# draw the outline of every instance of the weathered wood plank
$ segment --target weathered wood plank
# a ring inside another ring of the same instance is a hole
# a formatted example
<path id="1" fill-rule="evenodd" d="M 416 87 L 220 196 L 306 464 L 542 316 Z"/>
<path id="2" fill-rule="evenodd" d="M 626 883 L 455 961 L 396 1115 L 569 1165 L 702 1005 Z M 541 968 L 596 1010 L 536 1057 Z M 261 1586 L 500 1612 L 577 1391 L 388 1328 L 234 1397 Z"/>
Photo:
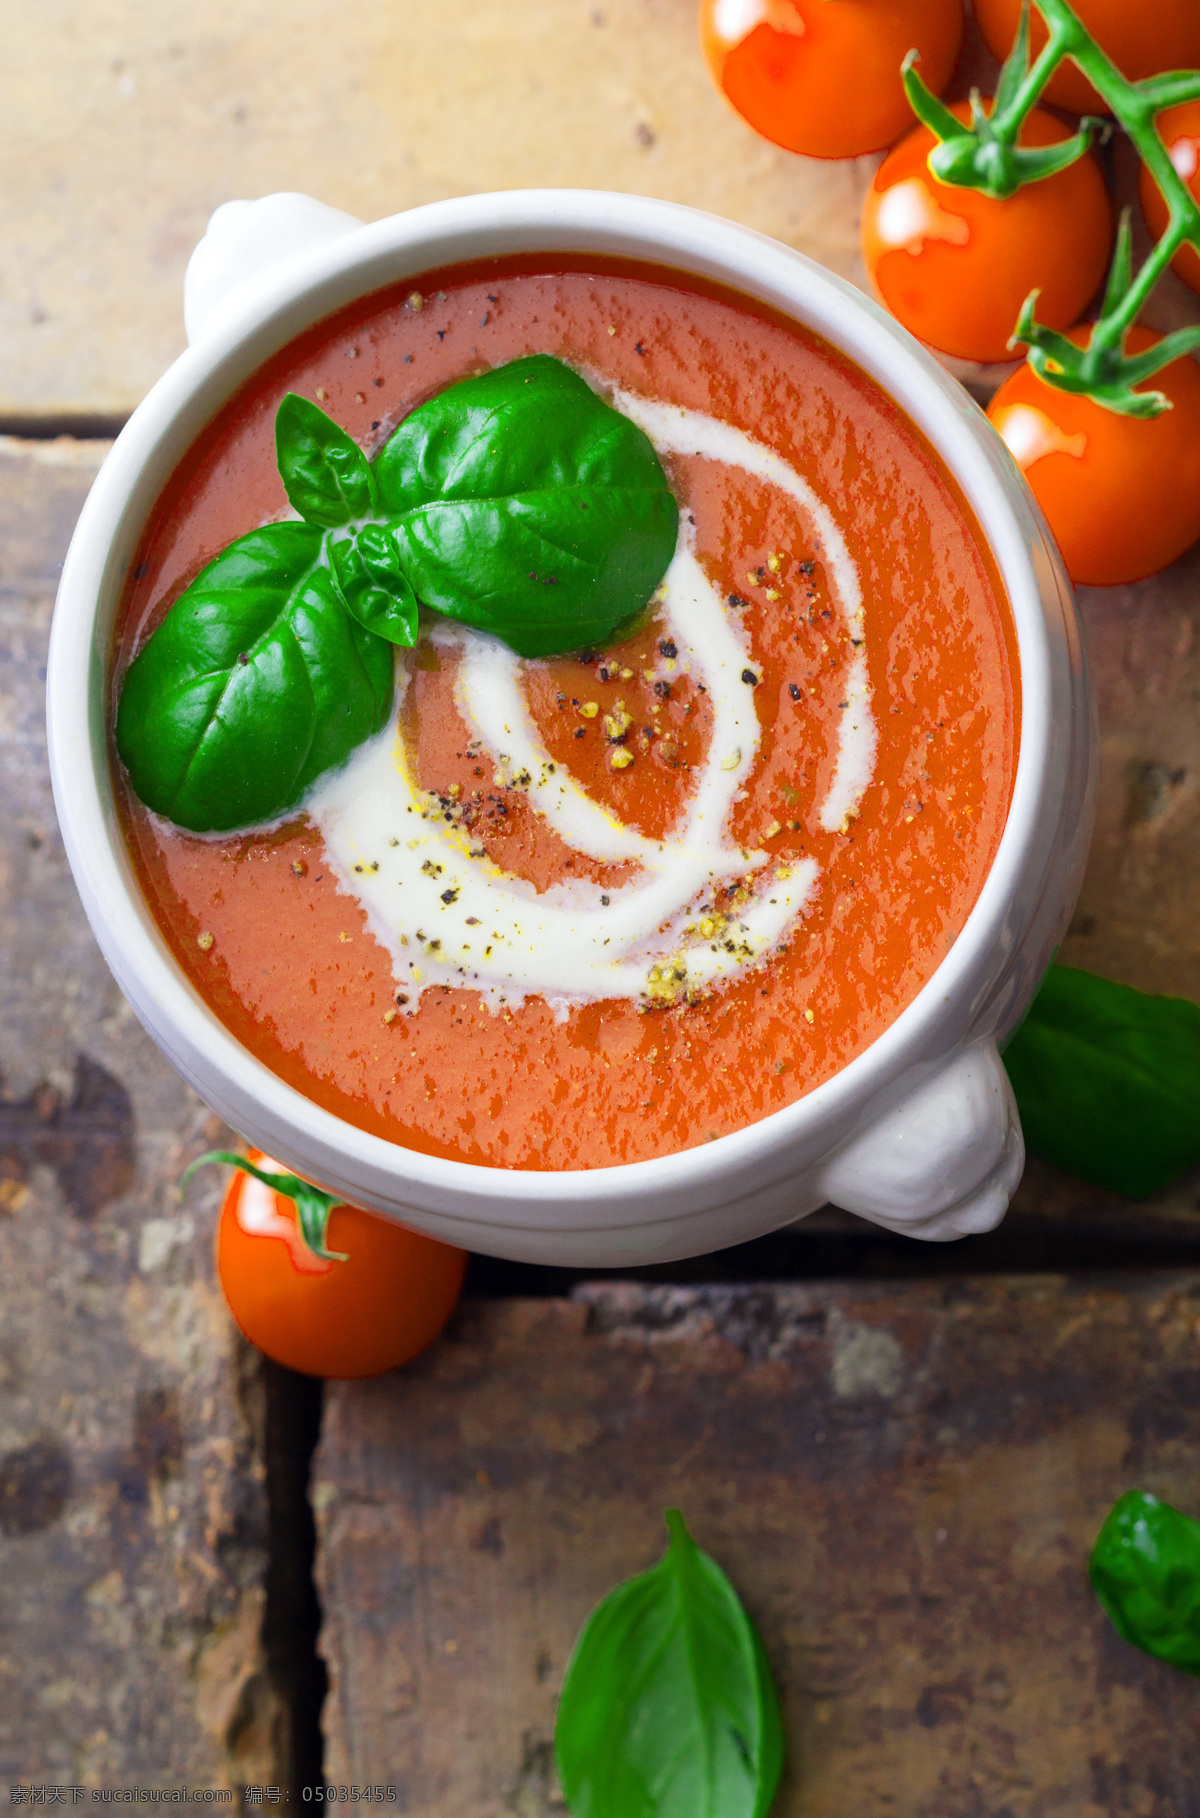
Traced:
<path id="1" fill-rule="evenodd" d="M 0 826 L 0 1001 L 4 1068 L 0 1116 L 0 1783 L 233 1785 L 282 1779 L 283 1715 L 267 1680 L 261 1642 L 266 1514 L 261 1461 L 262 1386 L 257 1367 L 233 1330 L 212 1275 L 213 1184 L 198 1185 L 183 1209 L 175 1185 L 189 1155 L 225 1133 L 140 1031 L 99 956 L 79 907 L 56 830 L 46 768 L 42 677 L 54 583 L 70 531 L 104 447 L 64 443 L 24 446 L 0 440 L 0 783 L 6 811 Z"/>
<path id="2" fill-rule="evenodd" d="M 1081 605 L 1098 700 L 1101 734 L 1101 770 L 1097 823 L 1087 876 L 1063 960 L 1115 976 L 1144 990 L 1173 992 L 1200 999 L 1200 545 L 1168 570 L 1137 586 L 1081 590 Z"/>
<path id="3" fill-rule="evenodd" d="M 182 346 L 180 289 L 185 261 L 214 206 L 230 198 L 297 188 L 368 219 L 458 193 L 554 184 L 633 191 L 700 206 L 762 228 L 847 273 L 857 257 L 856 207 L 870 165 L 797 160 L 756 139 L 712 90 L 697 47 L 694 6 L 673 0 L 526 0 L 521 6 L 442 0 L 435 6 L 366 0 L 341 19 L 321 0 L 215 0 L 205 8 L 147 7 L 132 0 L 48 0 L 12 12 L 6 33 L 5 179 L 0 186 L 0 334 L 8 354 L 0 374 L 0 416 L 129 411 Z"/>
<path id="4" fill-rule="evenodd" d="M 592 1284 L 569 1301 L 468 1303 L 440 1345 L 406 1371 L 365 1384 L 331 1386 L 315 1477 L 325 1614 L 327 1772 L 333 1782 L 391 1782 L 410 1818 L 531 1818 L 564 1810 L 551 1771 L 554 1706 L 569 1651 L 585 1613 L 610 1587 L 660 1555 L 664 1506 L 681 1506 L 699 1539 L 725 1564 L 762 1629 L 784 1695 L 790 1762 L 778 1818 L 888 1813 L 900 1818 L 1182 1817 L 1195 1811 L 1200 1701 L 1191 1683 L 1118 1641 L 1092 1599 L 1085 1577 L 1086 1551 L 1111 1500 L 1134 1483 L 1200 1509 L 1200 1274 L 1068 1281 L 1046 1278 L 707 1290 Z"/>

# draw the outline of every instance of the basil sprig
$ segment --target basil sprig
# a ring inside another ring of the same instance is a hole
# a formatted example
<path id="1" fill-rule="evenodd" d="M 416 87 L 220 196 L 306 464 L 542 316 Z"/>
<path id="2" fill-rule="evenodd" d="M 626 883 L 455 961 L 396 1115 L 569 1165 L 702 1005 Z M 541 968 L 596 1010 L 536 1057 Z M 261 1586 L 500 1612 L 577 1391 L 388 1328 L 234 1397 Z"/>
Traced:
<path id="1" fill-rule="evenodd" d="M 617 1588 L 595 1609 L 581 1633 L 567 1671 L 558 1712 L 555 1741 L 559 1777 L 573 1818 L 766 1818 L 777 1787 L 784 1753 L 778 1699 L 761 1639 L 721 1567 L 695 1545 L 678 1510 L 665 1513 L 671 1542 L 661 1563 Z"/>
<path id="2" fill-rule="evenodd" d="M 1200 1161 L 1200 1006 L 1181 998 L 1145 994 L 1082 970 L 1054 965 L 1046 975 L 1027 1016 L 1003 1054 L 1029 1145 L 1038 1154 L 1101 1188 L 1137 1198 L 1159 1190 Z"/>
<path id="3" fill-rule="evenodd" d="M 1143 1491 L 1131 1491 L 1118 1500 L 1104 1523 L 1091 1554 L 1088 1571 L 1094 1591 L 1121 1636 L 1131 1644 L 1190 1674 L 1200 1675 L 1200 1522 Z"/>
<path id="4" fill-rule="evenodd" d="M 645 605 L 675 552 L 679 512 L 649 439 L 560 361 L 538 354 L 452 386 L 410 413 L 372 464 L 350 436 L 307 399 L 286 396 L 276 418 L 277 459 L 287 496 L 302 521 L 271 524 L 237 539 L 188 586 L 135 658 L 125 677 L 116 718 L 116 744 L 137 796 L 153 810 L 193 832 L 228 831 L 273 819 L 295 807 L 317 778 L 341 764 L 387 722 L 393 698 L 393 646 L 415 644 L 421 607 L 488 630 L 528 658 L 603 644 Z"/>

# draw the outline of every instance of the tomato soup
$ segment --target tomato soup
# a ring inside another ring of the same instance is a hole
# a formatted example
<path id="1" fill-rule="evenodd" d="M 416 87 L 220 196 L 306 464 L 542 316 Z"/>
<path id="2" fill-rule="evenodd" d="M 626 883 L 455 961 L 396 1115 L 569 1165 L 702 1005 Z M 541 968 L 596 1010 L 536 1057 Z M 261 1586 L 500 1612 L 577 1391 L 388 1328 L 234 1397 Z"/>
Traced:
<path id="1" fill-rule="evenodd" d="M 148 528 L 117 628 L 113 684 L 186 585 L 236 536 L 287 514 L 272 443 L 275 412 L 288 391 L 316 401 L 373 457 L 408 411 L 453 382 L 534 352 L 557 356 L 642 427 L 656 447 L 680 507 L 680 544 L 663 584 L 624 641 L 569 657 L 523 661 L 497 642 L 430 616 L 415 649 L 399 651 L 395 723 L 318 786 L 285 824 L 224 837 L 194 836 L 147 812 L 116 775 L 127 844 L 145 895 L 186 977 L 242 1044 L 316 1104 L 404 1147 L 472 1163 L 543 1170 L 588 1168 L 661 1156 L 742 1128 L 800 1098 L 860 1054 L 925 986 L 965 924 L 1002 836 L 1015 770 L 1020 712 L 1014 630 L 992 562 L 954 483 L 894 402 L 816 336 L 729 292 L 657 267 L 558 256 L 460 265 L 372 295 L 291 344 L 221 411 L 169 482 Z"/>

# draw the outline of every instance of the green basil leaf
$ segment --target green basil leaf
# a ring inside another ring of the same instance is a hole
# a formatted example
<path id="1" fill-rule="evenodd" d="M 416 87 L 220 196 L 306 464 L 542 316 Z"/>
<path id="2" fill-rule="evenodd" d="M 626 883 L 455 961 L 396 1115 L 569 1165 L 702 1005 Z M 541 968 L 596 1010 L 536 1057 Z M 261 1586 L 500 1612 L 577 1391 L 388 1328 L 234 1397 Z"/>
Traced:
<path id="1" fill-rule="evenodd" d="M 369 630 L 395 644 L 408 647 L 415 645 L 418 627 L 418 606 L 413 590 L 403 570 L 395 538 L 383 525 L 367 524 L 353 538 L 331 543 L 330 556 L 338 587 L 349 611 Z"/>
<path id="2" fill-rule="evenodd" d="M 692 1540 L 678 1510 L 666 1514 L 671 1543 L 660 1565 L 618 1587 L 594 1611 L 581 1633 L 569 1665 L 560 1702 L 555 1737 L 559 1776 L 573 1818 L 766 1818 L 782 1768 L 782 1729 L 778 1701 L 761 1640 L 723 1571 Z"/>
<path id="3" fill-rule="evenodd" d="M 1131 1491 L 1118 1500 L 1103 1525 L 1090 1558 L 1089 1574 L 1095 1593 L 1120 1635 L 1131 1644 L 1190 1674 L 1200 1675 L 1200 1523 L 1146 1492 Z"/>
<path id="4" fill-rule="evenodd" d="M 1144 994 L 1087 972 L 1055 965 L 1047 974 L 1027 1016 L 1003 1054 L 1029 1146 L 1040 1155 L 1101 1188 L 1137 1198 L 1159 1190 L 1200 1161 L 1200 1007 L 1184 999 Z"/>
<path id="5" fill-rule="evenodd" d="M 116 743 L 138 797 L 150 808 L 194 832 L 227 831 L 272 819 L 292 808 L 315 779 L 340 763 L 386 722 L 393 697 L 393 648 L 348 616 L 329 570 L 323 531 L 292 522 L 263 527 L 236 540 L 190 584 L 135 658 L 126 675 L 117 714 Z"/>
<path id="6" fill-rule="evenodd" d="M 374 513 L 376 501 L 373 473 L 364 453 L 350 436 L 312 402 L 295 394 L 286 395 L 277 411 L 275 431 L 278 466 L 290 503 L 305 521 L 323 527 L 336 528 Z"/>
<path id="7" fill-rule="evenodd" d="M 422 604 L 498 635 L 524 656 L 547 655 L 604 643 L 646 604 L 675 552 L 679 512 L 652 444 L 636 425 L 598 398 L 575 372 L 550 356 L 535 355 L 450 387 L 414 410 L 391 437 L 374 464 L 381 509 L 394 523 L 404 567 Z"/>

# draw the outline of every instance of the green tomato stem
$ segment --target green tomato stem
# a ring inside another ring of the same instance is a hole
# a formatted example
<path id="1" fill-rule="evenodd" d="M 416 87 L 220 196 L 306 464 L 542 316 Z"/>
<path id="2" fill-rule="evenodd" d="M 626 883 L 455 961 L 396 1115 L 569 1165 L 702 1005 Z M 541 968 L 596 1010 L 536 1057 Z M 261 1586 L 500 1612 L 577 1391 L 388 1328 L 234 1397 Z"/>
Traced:
<path id="1" fill-rule="evenodd" d="M 1200 207 L 1174 166 L 1155 124 L 1162 110 L 1200 97 L 1200 71 L 1167 72 L 1138 82 L 1128 81 L 1108 58 L 1066 0 L 1033 0 L 1047 27 L 1048 42 L 1018 82 L 1017 70 L 1028 58 L 1028 4 L 1026 0 L 1013 50 L 997 85 L 997 111 L 988 119 L 972 96 L 972 126 L 964 127 L 923 86 L 907 58 L 902 72 L 913 109 L 939 140 L 927 160 L 933 176 L 1003 199 L 1025 183 L 1052 175 L 1065 161 L 1032 154 L 1017 146 L 1021 127 L 1063 57 L 1073 60 L 1127 133 L 1167 203 L 1169 224 L 1135 276 L 1131 277 L 1127 223 L 1122 223 L 1102 311 L 1082 349 L 1035 321 L 1036 292 L 1025 302 L 1010 345 L 1029 342 L 1028 359 L 1045 383 L 1085 396 L 1118 413 L 1149 417 L 1171 407 L 1162 392 L 1136 393 L 1134 386 L 1200 342 L 1189 330 L 1173 336 L 1132 360 L 1124 354 L 1125 339 L 1163 272 L 1185 243 L 1200 249 Z M 1076 137 L 1077 157 L 1085 152 L 1093 123 L 1085 118 Z"/>
<path id="2" fill-rule="evenodd" d="M 1089 351 L 1112 352 L 1120 349 L 1126 333 L 1174 255 L 1187 240 L 1200 248 L 1200 208 L 1172 163 L 1164 143 L 1155 126 L 1155 118 L 1165 107 L 1200 96 L 1200 72 L 1169 73 L 1136 84 L 1127 80 L 1104 53 L 1065 0 L 1035 0 L 1061 56 L 1068 55 L 1101 96 L 1129 136 L 1158 185 L 1170 210 L 1167 230 L 1147 258 L 1117 307 L 1101 316 L 1094 327 Z"/>
<path id="3" fill-rule="evenodd" d="M 216 1163 L 228 1164 L 251 1176 L 282 1196 L 291 1199 L 297 1207 L 297 1222 L 303 1242 L 313 1254 L 327 1261 L 349 1261 L 345 1253 L 333 1252 L 326 1247 L 328 1220 L 334 1207 L 344 1202 L 294 1175 L 268 1172 L 233 1151 L 214 1150 L 201 1155 L 187 1169 L 181 1179 L 182 1188 L 199 1168 Z"/>
<path id="4" fill-rule="evenodd" d="M 1028 71 L 1012 100 L 1002 111 L 992 117 L 991 125 L 994 135 L 1009 147 L 1015 145 L 1022 125 L 1040 97 L 1047 83 L 1061 60 L 1065 46 L 1061 33 L 1052 27 L 1048 41 Z"/>

